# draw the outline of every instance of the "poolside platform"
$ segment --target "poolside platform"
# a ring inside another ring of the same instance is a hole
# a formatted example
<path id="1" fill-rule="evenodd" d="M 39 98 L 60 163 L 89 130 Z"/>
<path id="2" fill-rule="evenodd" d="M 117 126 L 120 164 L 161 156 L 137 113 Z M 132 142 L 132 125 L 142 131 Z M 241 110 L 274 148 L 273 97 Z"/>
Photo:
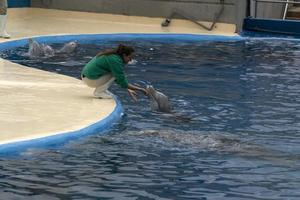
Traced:
<path id="1" fill-rule="evenodd" d="M 21 141 L 25 141 L 57 134 L 70 132 L 82 129 L 104 119 L 112 113 L 116 106 L 116 102 L 112 99 L 108 100 L 97 99 L 92 97 L 93 89 L 87 87 L 81 81 L 74 78 L 19 65 L 6 60 L 0 59 L 0 98 L 1 102 L 0 113 L 0 145 Z M 11 35 L 11 39 L 0 39 L 0 42 L 44 35 L 85 34 L 112 33 L 176 33 L 209 34 L 235 36 L 235 25 L 227 24 L 216 24 L 216 28 L 210 32 L 205 30 L 193 23 L 185 20 L 173 20 L 169 27 L 161 27 L 162 18 L 153 18 L 91 13 L 32 8 L 13 8 L 8 10 L 8 20 L 7 31 Z"/>

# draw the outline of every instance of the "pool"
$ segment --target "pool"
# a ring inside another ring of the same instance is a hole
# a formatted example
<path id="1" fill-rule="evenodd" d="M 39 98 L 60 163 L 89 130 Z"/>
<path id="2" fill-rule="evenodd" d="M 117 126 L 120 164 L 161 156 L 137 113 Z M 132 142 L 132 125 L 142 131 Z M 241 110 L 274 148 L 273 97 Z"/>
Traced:
<path id="1" fill-rule="evenodd" d="M 52 58 L 44 58 L 31 60 L 23 56 L 29 47 L 25 46 L 4 51 L 1 56 L 14 62 L 33 67 L 78 78 L 83 65 L 99 51 L 124 43 L 135 47 L 137 63 L 127 66 L 128 79 L 133 83 L 144 84 L 151 83 L 170 97 L 174 112 L 190 117 L 190 121 L 182 121 L 171 115 L 150 112 L 149 100 L 141 95 L 139 103 L 134 103 L 124 91 L 115 86 L 111 89 L 121 100 L 126 113 L 122 120 L 106 135 L 98 134 L 73 141 L 60 148 L 28 149 L 17 157 L 1 158 L 2 191 L 0 197 L 8 199 L 18 198 L 27 199 L 36 198 L 108 199 L 299 199 L 300 175 L 299 171 L 300 159 L 300 73 L 299 69 L 300 57 L 300 40 L 292 40 L 237 38 L 227 38 L 203 39 L 199 36 L 190 38 L 183 36 L 165 36 L 116 37 L 88 40 L 79 40 L 79 49 L 72 55 L 59 55 Z M 59 48 L 61 44 L 52 43 L 52 47 Z"/>

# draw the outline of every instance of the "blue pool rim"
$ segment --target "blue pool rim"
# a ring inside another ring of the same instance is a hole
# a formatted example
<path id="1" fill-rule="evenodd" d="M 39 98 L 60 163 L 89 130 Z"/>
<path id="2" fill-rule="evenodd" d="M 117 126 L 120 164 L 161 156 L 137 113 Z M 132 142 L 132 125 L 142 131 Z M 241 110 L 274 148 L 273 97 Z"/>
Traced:
<path id="1" fill-rule="evenodd" d="M 80 130 L 69 132 L 59 133 L 36 139 L 30 139 L 25 141 L 15 142 L 0 145 L 0 155 L 8 155 L 22 152 L 26 149 L 31 148 L 56 147 L 64 144 L 70 141 L 89 135 L 105 132 L 121 119 L 123 112 L 123 108 L 119 99 L 115 96 L 116 106 L 113 112 L 106 118 Z M 116 33 L 112 34 L 82 34 L 60 35 L 38 36 L 33 37 L 36 41 L 44 43 L 62 43 L 72 41 L 80 40 L 81 43 L 88 42 L 94 40 L 122 40 L 126 41 L 134 39 L 135 41 L 139 39 L 147 40 L 164 39 L 163 41 L 171 42 L 182 41 L 188 42 L 189 41 L 193 42 L 198 41 L 219 41 L 223 42 L 230 41 L 241 41 L 247 39 L 247 37 L 239 36 L 210 35 L 188 34 L 147 34 L 135 33 L 131 34 L 123 33 Z M 14 48 L 28 45 L 28 38 L 19 39 L 0 43 L 0 52 Z"/>

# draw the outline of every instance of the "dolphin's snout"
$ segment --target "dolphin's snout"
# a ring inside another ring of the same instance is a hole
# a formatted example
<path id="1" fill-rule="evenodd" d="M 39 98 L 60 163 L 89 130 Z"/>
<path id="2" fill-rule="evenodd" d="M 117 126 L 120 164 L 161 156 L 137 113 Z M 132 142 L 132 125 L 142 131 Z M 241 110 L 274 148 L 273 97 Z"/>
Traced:
<path id="1" fill-rule="evenodd" d="M 151 96 L 149 95 L 154 96 L 155 92 L 156 92 L 153 86 L 149 85 L 148 86 L 147 84 L 146 89 L 148 93 L 148 96 Z"/>
<path id="2" fill-rule="evenodd" d="M 77 43 L 75 42 L 71 42 L 69 43 L 70 47 L 75 48 L 77 47 Z"/>

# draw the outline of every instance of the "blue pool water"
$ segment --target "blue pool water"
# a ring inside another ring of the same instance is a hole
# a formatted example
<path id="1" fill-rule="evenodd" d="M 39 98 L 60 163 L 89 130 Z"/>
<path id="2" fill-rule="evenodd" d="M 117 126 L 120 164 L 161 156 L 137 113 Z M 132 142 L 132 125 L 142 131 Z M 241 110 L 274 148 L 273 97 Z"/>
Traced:
<path id="1" fill-rule="evenodd" d="M 181 120 L 171 115 L 150 112 L 149 100 L 141 95 L 139 103 L 134 103 L 125 92 L 116 85 L 111 89 L 122 101 L 126 114 L 121 121 L 105 134 L 97 134 L 71 142 L 62 147 L 47 149 L 29 149 L 15 157 L 0 158 L 1 166 L 0 199 L 171 199 L 300 199 L 300 41 L 295 40 L 255 39 L 220 41 L 193 41 L 179 40 L 175 41 L 146 38 L 137 40 L 132 39 L 83 41 L 79 41 L 79 47 L 73 55 L 58 55 L 52 58 L 29 59 L 23 55 L 28 50 L 28 46 L 5 51 L 1 56 L 17 63 L 79 78 L 81 69 L 97 52 L 123 43 L 135 47 L 137 63 L 127 66 L 126 71 L 131 82 L 141 84 L 150 83 L 169 96 L 175 112 L 190 117 L 191 121 Z M 62 44 L 50 44 L 58 49 Z"/>

